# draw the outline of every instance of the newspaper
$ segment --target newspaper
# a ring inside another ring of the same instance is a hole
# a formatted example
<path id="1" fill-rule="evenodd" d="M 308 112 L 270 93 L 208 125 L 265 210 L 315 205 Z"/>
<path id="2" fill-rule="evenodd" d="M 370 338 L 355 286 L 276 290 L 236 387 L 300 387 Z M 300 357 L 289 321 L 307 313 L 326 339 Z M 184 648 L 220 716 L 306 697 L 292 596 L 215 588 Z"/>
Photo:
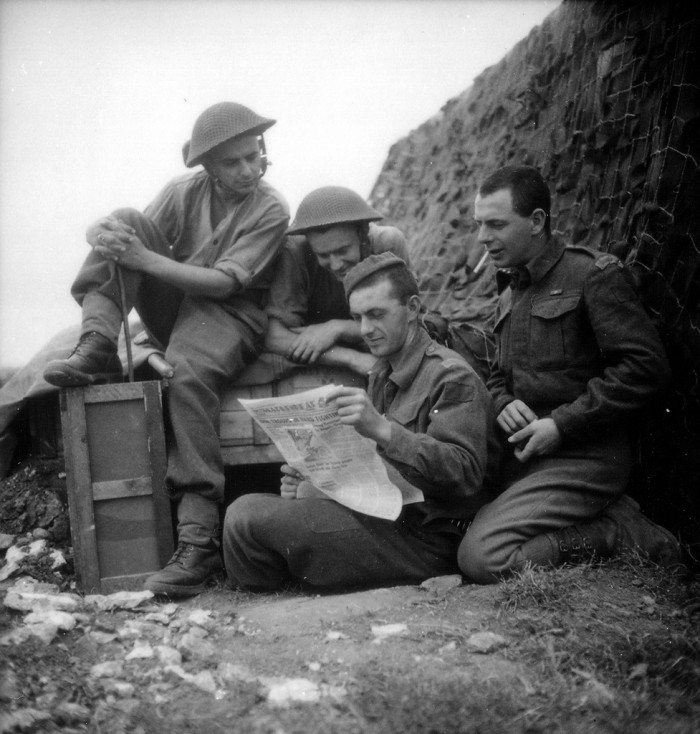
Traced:
<path id="1" fill-rule="evenodd" d="M 383 462 L 376 450 L 376 443 L 341 422 L 334 404 L 327 404 L 326 397 L 336 386 L 332 384 L 284 397 L 253 399 L 238 399 L 241 404 L 273 441 L 287 463 L 309 481 L 325 496 L 353 510 L 383 519 L 394 520 L 398 517 L 404 504 L 423 501 L 422 491 L 405 481 L 394 468 Z"/>

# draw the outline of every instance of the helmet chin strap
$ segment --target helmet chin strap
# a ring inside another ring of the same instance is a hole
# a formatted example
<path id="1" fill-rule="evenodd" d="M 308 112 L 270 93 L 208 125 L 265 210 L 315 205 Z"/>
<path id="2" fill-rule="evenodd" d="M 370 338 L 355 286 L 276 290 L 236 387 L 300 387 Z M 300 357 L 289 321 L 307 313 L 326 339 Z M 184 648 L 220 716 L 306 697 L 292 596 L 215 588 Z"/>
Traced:
<path id="1" fill-rule="evenodd" d="M 261 169 L 258 180 L 262 179 L 266 172 L 267 168 L 271 163 L 268 159 L 263 135 L 261 134 L 258 139 L 260 150 Z M 220 178 L 213 175 L 207 170 L 212 179 L 222 192 L 231 198 L 239 198 L 239 194 L 233 189 L 225 184 Z"/>

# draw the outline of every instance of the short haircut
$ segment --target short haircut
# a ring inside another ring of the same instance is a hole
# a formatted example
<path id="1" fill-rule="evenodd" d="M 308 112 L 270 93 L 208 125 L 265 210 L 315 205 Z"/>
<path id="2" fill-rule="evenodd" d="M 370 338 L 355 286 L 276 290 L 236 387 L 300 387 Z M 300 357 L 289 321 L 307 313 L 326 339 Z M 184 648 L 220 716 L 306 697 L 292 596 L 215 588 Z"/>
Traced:
<path id="1" fill-rule="evenodd" d="M 484 196 L 490 195 L 499 190 L 506 189 L 510 190 L 512 199 L 513 210 L 521 217 L 528 217 L 537 209 L 542 209 L 546 214 L 545 227 L 545 232 L 548 237 L 551 233 L 551 198 L 550 191 L 540 173 L 535 167 L 523 165 L 513 165 L 500 168 L 488 176 L 481 184 L 479 188 L 479 195 Z"/>
<path id="2" fill-rule="evenodd" d="M 419 295 L 419 290 L 417 281 L 404 262 L 402 264 L 384 268 L 370 274 L 358 282 L 349 293 L 348 297 L 355 291 L 363 288 L 372 286 L 383 281 L 388 281 L 391 285 L 391 295 L 395 298 L 404 306 L 412 296 Z"/>

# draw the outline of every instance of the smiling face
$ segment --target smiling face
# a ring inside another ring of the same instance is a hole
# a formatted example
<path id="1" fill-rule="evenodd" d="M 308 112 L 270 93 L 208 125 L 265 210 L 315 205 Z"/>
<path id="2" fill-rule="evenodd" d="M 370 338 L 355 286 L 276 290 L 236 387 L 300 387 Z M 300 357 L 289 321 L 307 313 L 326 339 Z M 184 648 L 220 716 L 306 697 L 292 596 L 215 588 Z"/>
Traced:
<path id="1" fill-rule="evenodd" d="M 306 235 L 308 241 L 321 266 L 333 274 L 341 282 L 349 270 L 361 261 L 361 242 L 357 227 L 351 224 L 340 224 L 323 231 L 310 231 Z"/>
<path id="2" fill-rule="evenodd" d="M 256 136 L 252 135 L 233 139 L 225 142 L 218 146 L 208 155 L 206 168 L 210 175 L 219 181 L 227 192 L 244 198 L 256 188 L 261 175 L 261 156 L 259 144 Z"/>
<path id="3" fill-rule="evenodd" d="M 477 195 L 474 210 L 474 218 L 478 226 L 478 241 L 486 247 L 493 262 L 499 268 L 512 268 L 524 265 L 540 253 L 546 243 L 546 238 L 543 234 L 545 218 L 543 209 L 536 209 L 530 216 L 521 216 L 513 210 L 511 189 L 503 188 L 485 196 Z"/>
<path id="4" fill-rule="evenodd" d="M 349 306 L 353 318 L 360 326 L 360 334 L 374 357 L 389 358 L 398 354 L 406 344 L 410 332 L 416 322 L 420 306 L 420 302 L 417 296 L 411 296 L 405 305 L 395 296 L 392 283 L 388 280 L 380 280 L 367 286 L 358 285 L 349 295 Z"/>

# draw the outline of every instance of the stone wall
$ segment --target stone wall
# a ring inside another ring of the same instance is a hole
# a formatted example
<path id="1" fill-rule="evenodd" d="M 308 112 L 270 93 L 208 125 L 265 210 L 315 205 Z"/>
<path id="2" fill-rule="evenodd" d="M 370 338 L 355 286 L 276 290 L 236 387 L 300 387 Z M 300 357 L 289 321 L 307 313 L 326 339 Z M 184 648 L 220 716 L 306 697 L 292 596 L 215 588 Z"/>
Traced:
<path id="1" fill-rule="evenodd" d="M 539 167 L 553 190 L 553 229 L 570 242 L 614 253 L 628 264 L 636 276 L 640 292 L 664 339 L 674 370 L 673 392 L 653 409 L 640 434 L 640 460 L 632 491 L 650 514 L 679 532 L 687 542 L 700 543 L 700 277 L 700 13 L 690 1 L 623 3 L 567 0 L 495 65 L 485 70 L 464 93 L 448 102 L 439 113 L 392 147 L 370 198 L 373 204 L 406 233 L 426 306 L 452 321 L 486 332 L 491 328 L 495 291 L 493 266 L 484 259 L 472 219 L 476 187 L 485 173 L 505 163 L 528 163 Z"/>

